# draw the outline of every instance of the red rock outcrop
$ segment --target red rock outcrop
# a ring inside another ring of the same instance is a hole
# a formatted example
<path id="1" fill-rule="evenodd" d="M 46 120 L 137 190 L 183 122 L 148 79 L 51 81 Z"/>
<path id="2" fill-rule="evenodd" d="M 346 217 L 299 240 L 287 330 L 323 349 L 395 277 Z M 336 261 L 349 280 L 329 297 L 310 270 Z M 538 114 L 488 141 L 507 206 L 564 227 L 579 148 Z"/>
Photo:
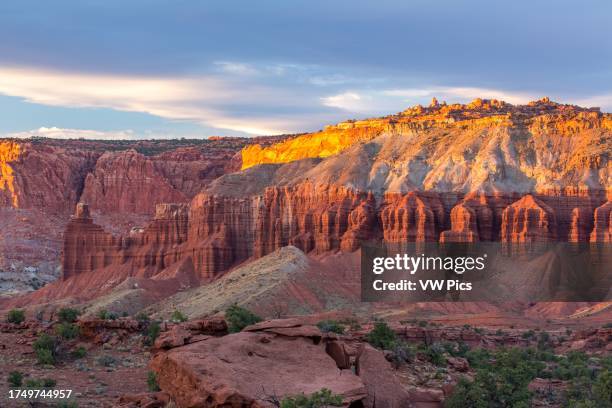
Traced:
<path id="1" fill-rule="evenodd" d="M 489 206 L 488 197 L 484 194 L 471 194 L 453 208 L 450 214 L 451 229 L 447 231 L 443 231 L 440 236 L 440 242 L 466 242 L 491 241 L 495 236 L 495 215 L 493 211 Z"/>
<path id="2" fill-rule="evenodd" d="M 150 214 L 154 211 L 156 203 L 171 202 L 185 202 L 189 199 L 184 193 L 173 187 L 169 180 L 160 172 L 151 159 L 133 150 L 118 152 L 106 152 L 98 159 L 94 171 L 87 175 L 81 200 L 90 204 L 92 208 L 103 212 L 136 213 Z"/>
<path id="3" fill-rule="evenodd" d="M 511 243 L 527 243 L 550 242 L 555 240 L 557 236 L 556 232 L 557 226 L 554 211 L 532 195 L 527 195 L 505 209 L 502 216 L 501 235 L 501 241 Z"/>
<path id="4" fill-rule="evenodd" d="M 590 242 L 599 243 L 608 243 L 612 242 L 612 201 L 609 201 L 595 209 L 594 220 L 594 227 L 590 237 Z"/>
<path id="5" fill-rule="evenodd" d="M 307 252 L 315 251 L 319 253 L 340 249 L 344 242 L 345 247 L 355 247 L 357 239 L 367 239 L 374 224 L 374 197 L 370 194 L 358 193 L 349 188 L 324 185 L 316 185 L 306 182 L 293 187 L 274 187 L 266 189 L 262 197 L 254 200 L 255 209 L 255 229 L 254 256 L 262 256 L 286 245 L 293 245 Z"/>
<path id="6" fill-rule="evenodd" d="M 64 240 L 62 256 L 62 279 L 66 280 L 71 277 L 80 274 L 103 268 L 111 264 L 116 253 L 120 248 L 119 244 L 113 236 L 105 231 L 101 226 L 94 224 L 90 214 L 88 205 L 80 202 L 76 207 L 75 215 L 71 219 L 66 228 L 64 235 Z"/>
<path id="7" fill-rule="evenodd" d="M 283 335 L 258 331 L 248 331 L 217 338 L 213 337 L 156 355 L 151 362 L 151 369 L 156 372 L 161 389 L 171 395 L 180 406 L 193 406 L 222 407 L 228 406 L 255 407 L 265 406 L 261 401 L 267 397 L 281 398 L 292 395 L 310 394 L 326 388 L 342 396 L 346 405 L 363 399 L 367 392 L 362 381 L 349 370 L 340 370 L 333 359 L 326 353 L 324 344 L 315 344 L 312 339 L 298 335 Z"/>
<path id="8" fill-rule="evenodd" d="M 0 140 L 0 207 L 44 209 L 48 213 L 65 213 L 70 211 L 79 198 L 83 183 L 87 173 L 92 168 L 99 154 L 95 152 L 48 145 L 26 141 Z"/>
<path id="9" fill-rule="evenodd" d="M 391 194 L 386 195 L 380 211 L 380 219 L 384 240 L 389 243 L 418 242 L 434 242 L 438 240 L 438 235 L 444 224 L 445 212 L 437 193 L 425 193 L 411 192 L 405 195 Z"/>

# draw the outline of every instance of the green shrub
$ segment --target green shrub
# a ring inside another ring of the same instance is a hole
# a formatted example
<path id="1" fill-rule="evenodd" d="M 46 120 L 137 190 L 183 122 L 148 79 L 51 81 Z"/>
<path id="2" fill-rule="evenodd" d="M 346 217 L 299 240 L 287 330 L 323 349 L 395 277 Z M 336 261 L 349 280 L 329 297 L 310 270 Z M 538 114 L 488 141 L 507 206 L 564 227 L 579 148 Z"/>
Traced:
<path id="1" fill-rule="evenodd" d="M 37 357 L 38 362 L 41 364 L 51 365 L 55 364 L 58 343 L 56 338 L 44 333 L 42 333 L 33 344 L 34 349 Z"/>
<path id="2" fill-rule="evenodd" d="M 471 382 L 462 377 L 460 378 L 451 395 L 446 399 L 444 404 L 445 408 L 464 408 L 468 407 L 475 408 L 486 408 L 490 407 L 486 392 L 478 382 Z"/>
<path id="3" fill-rule="evenodd" d="M 465 355 L 470 365 L 475 368 L 480 368 L 489 365 L 492 358 L 491 353 L 486 349 L 481 348 L 478 348 L 467 351 Z"/>
<path id="4" fill-rule="evenodd" d="M 54 365 L 56 360 L 54 355 L 52 351 L 47 349 L 38 349 L 37 351 L 36 349 L 36 354 L 38 363 L 44 365 Z"/>
<path id="5" fill-rule="evenodd" d="M 73 323 L 61 323 L 55 326 L 55 333 L 65 339 L 72 339 L 77 338 L 80 334 L 80 327 Z"/>
<path id="6" fill-rule="evenodd" d="M 607 323 L 602 326 L 604 328 L 612 328 L 612 322 L 608 323 Z"/>
<path id="7" fill-rule="evenodd" d="M 455 357 L 465 357 L 470 348 L 467 344 L 462 341 L 458 342 L 447 342 L 441 343 L 446 352 Z"/>
<path id="8" fill-rule="evenodd" d="M 396 333 L 388 326 L 386 322 L 382 321 L 375 322 L 373 330 L 366 336 L 366 341 L 375 347 L 381 349 L 385 350 L 389 350 L 393 347 L 397 340 Z"/>
<path id="9" fill-rule="evenodd" d="M 74 349 L 71 353 L 72 357 L 79 359 L 83 358 L 86 356 L 87 352 L 85 348 L 81 346 L 77 347 L 79 348 Z"/>
<path id="10" fill-rule="evenodd" d="M 148 388 L 150 392 L 155 392 L 160 391 L 160 388 L 158 382 L 156 373 L 152 371 L 149 371 L 147 377 L 147 382 Z"/>
<path id="11" fill-rule="evenodd" d="M 110 312 L 104 309 L 103 309 L 99 311 L 98 310 L 97 316 L 99 319 L 106 320 L 115 320 L 118 318 L 118 314 L 114 312 Z"/>
<path id="12" fill-rule="evenodd" d="M 539 333 L 537 346 L 538 350 L 550 350 L 553 348 L 551 340 L 549 333 L 548 333 L 544 331 L 540 333 Z"/>
<path id="13" fill-rule="evenodd" d="M 332 406 L 342 406 L 342 396 L 333 394 L 329 389 L 325 388 L 308 396 L 303 394 L 295 396 L 285 397 L 280 404 L 280 408 L 322 408 Z"/>
<path id="14" fill-rule="evenodd" d="M 424 320 L 422 320 L 418 322 L 418 326 L 421 327 L 426 327 L 428 324 L 428 322 Z"/>
<path id="15" fill-rule="evenodd" d="M 73 323 L 77 320 L 80 313 L 78 310 L 71 308 L 61 308 L 58 313 L 58 318 L 60 322 L 67 323 Z"/>
<path id="16" fill-rule="evenodd" d="M 43 378 L 42 383 L 43 381 L 43 387 L 46 388 L 53 388 L 56 386 L 57 382 L 56 380 L 49 378 Z"/>
<path id="17" fill-rule="evenodd" d="M 78 408 L 78 403 L 77 405 L 76 401 L 62 401 L 57 404 L 57 408 Z"/>
<path id="18" fill-rule="evenodd" d="M 446 363 L 446 358 L 444 355 L 445 349 L 443 345 L 439 343 L 434 343 L 424 348 L 425 353 L 429 361 L 433 364 L 437 366 L 444 366 Z"/>
<path id="19" fill-rule="evenodd" d="M 535 333 L 534 330 L 528 330 L 522 334 L 522 338 L 526 339 L 530 339 L 535 337 Z"/>
<path id="20" fill-rule="evenodd" d="M 594 400 L 600 404 L 600 406 L 612 407 L 612 371 L 606 369 L 599 374 L 597 378 L 592 387 L 592 389 Z"/>
<path id="21" fill-rule="evenodd" d="M 14 388 L 18 388 L 22 386 L 23 382 L 23 375 L 21 372 L 17 371 L 11 371 L 8 376 L 8 382 L 10 386 Z"/>
<path id="22" fill-rule="evenodd" d="M 172 313 L 171 320 L 173 322 L 174 322 L 178 323 L 187 321 L 189 319 L 184 314 L 177 310 L 176 310 Z"/>
<path id="23" fill-rule="evenodd" d="M 397 370 L 402 364 L 412 362 L 416 354 L 414 346 L 412 346 L 402 341 L 396 341 L 391 348 L 391 363 Z"/>
<path id="24" fill-rule="evenodd" d="M 234 304 L 228 308 L 225 314 L 225 318 L 228 323 L 228 328 L 230 333 L 234 333 L 242 331 L 246 327 L 253 324 L 260 322 L 262 319 L 247 309 L 239 306 L 236 304 Z"/>
<path id="25" fill-rule="evenodd" d="M 538 353 L 532 349 L 510 348 L 512 349 L 502 349 L 492 352 L 481 349 L 472 350 L 466 354 L 471 365 L 477 371 L 473 382 L 461 381 L 447 400 L 445 405 L 452 408 L 465 406 L 486 407 L 530 407 L 531 394 L 527 387 L 530 382 L 545 371 L 546 365 L 537 359 Z M 461 401 L 468 401 L 462 405 Z"/>
<path id="26" fill-rule="evenodd" d="M 325 320 L 318 322 L 317 325 L 322 332 L 326 333 L 331 332 L 339 334 L 343 334 L 345 331 L 345 326 L 339 322 L 335 320 Z"/>
<path id="27" fill-rule="evenodd" d="M 150 346 L 152 346 L 159 335 L 161 331 L 161 327 L 159 322 L 157 321 L 153 321 L 145 325 L 146 326 L 144 340 L 145 345 Z"/>
<path id="28" fill-rule="evenodd" d="M 20 309 L 13 309 L 8 312 L 7 318 L 7 322 L 10 323 L 18 324 L 22 323 L 25 319 L 25 311 Z"/>

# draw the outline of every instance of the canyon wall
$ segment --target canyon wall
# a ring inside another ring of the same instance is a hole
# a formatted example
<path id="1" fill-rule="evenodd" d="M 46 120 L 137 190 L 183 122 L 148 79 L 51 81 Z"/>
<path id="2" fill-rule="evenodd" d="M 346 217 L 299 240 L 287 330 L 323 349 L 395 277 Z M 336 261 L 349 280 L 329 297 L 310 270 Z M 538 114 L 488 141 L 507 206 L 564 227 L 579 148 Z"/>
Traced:
<path id="1" fill-rule="evenodd" d="M 367 241 L 394 243 L 411 242 L 462 242 L 499 241 L 509 243 L 533 243 L 559 241 L 596 243 L 610 241 L 610 160 L 612 125 L 611 116 L 596 109 L 559 104 L 545 98 L 525 105 L 511 105 L 501 101 L 478 99 L 466 105 L 433 102 L 429 107 L 416 106 L 398 114 L 376 119 L 344 122 L 315 133 L 302 135 L 265 146 L 254 144 L 241 150 L 243 171 L 218 177 L 192 199 L 189 208 L 186 238 L 170 240 L 172 247 L 161 245 L 153 255 L 141 256 L 140 241 L 130 241 L 129 252 L 122 248 L 123 260 L 137 270 L 169 265 L 172 260 L 189 258 L 200 280 L 209 280 L 245 260 L 260 257 L 284 246 L 293 245 L 308 253 L 324 254 L 336 251 L 354 251 Z M 158 192 L 151 186 L 139 187 L 155 201 L 163 200 L 165 193 L 174 201 L 171 191 L 180 191 L 176 178 L 156 169 L 154 164 L 131 153 L 122 153 L 141 163 L 139 174 L 115 177 L 120 181 L 135 179 L 157 180 Z M 103 179 L 110 171 L 100 171 L 99 179 Z M 118 185 L 110 191 L 122 191 Z"/>
<path id="2" fill-rule="evenodd" d="M 414 192 L 402 195 L 389 194 L 378 199 L 371 193 L 356 191 L 345 187 L 316 185 L 306 182 L 292 187 L 270 187 L 261 195 L 248 198 L 236 198 L 199 194 L 192 200 L 188 211 L 185 205 L 158 205 L 155 218 L 148 226 L 125 237 L 110 237 L 88 219 L 84 221 L 78 216 L 73 217 L 66 231 L 63 267 L 65 277 L 113 264 L 129 264 L 134 275 L 150 276 L 180 260 L 190 258 L 197 275 L 204 281 L 210 280 L 239 263 L 251 258 L 258 258 L 286 245 L 293 245 L 308 253 L 317 254 L 358 249 L 362 243 L 374 241 L 392 243 L 415 242 L 464 242 L 497 241 L 512 243 L 535 243 L 560 241 L 600 243 L 610 240 L 610 202 L 605 202 L 605 192 L 582 193 L 582 202 L 571 195 L 554 196 L 528 193 L 522 197 L 478 194 L 466 195 Z M 586 204 L 568 209 L 579 202 Z"/>

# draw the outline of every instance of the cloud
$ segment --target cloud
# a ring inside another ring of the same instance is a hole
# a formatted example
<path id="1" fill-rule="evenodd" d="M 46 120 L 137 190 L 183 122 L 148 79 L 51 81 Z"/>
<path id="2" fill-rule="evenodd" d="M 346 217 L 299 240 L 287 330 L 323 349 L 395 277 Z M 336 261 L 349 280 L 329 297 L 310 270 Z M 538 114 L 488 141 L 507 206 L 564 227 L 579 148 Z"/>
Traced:
<path id="1" fill-rule="evenodd" d="M 517 104 L 524 103 L 537 98 L 530 94 L 475 87 L 445 87 L 433 86 L 428 88 L 405 88 L 374 90 L 369 89 L 349 91 L 321 98 L 321 103 L 325 106 L 337 108 L 348 112 L 370 114 L 395 112 L 415 104 L 427 104 L 434 97 L 440 100 L 447 100 L 451 102 L 466 102 L 478 98 L 489 98 L 500 99 L 510 103 Z"/>
<path id="2" fill-rule="evenodd" d="M 208 75 L 180 78 L 136 76 L 124 76 L 105 74 L 90 74 L 52 71 L 28 68 L 14 68 L 0 67 L 0 94 L 24 98 L 27 102 L 55 106 L 89 108 L 109 108 L 123 111 L 142 112 L 169 119 L 191 121 L 218 128 L 233 130 L 253 134 L 277 134 L 286 132 L 297 124 L 288 119 L 245 114 L 239 115 L 232 114 L 231 105 L 241 101 L 255 101 L 260 104 L 265 101 L 282 104 L 293 97 L 278 89 L 263 86 L 256 83 L 233 82 L 223 77 Z"/>
<path id="3" fill-rule="evenodd" d="M 254 75 L 260 72 L 249 64 L 222 61 L 218 61 L 213 64 L 218 66 L 221 71 L 227 73 L 238 75 Z"/>
<path id="4" fill-rule="evenodd" d="M 143 138 L 142 135 L 137 135 L 131 130 L 107 131 L 103 131 L 83 129 L 72 129 L 53 127 L 41 127 L 37 129 L 27 131 L 10 133 L 5 135 L 5 137 L 14 138 L 20 138 L 43 137 L 59 139 L 78 139 L 82 138 L 87 139 L 95 139 L 100 140 L 104 139 L 108 140 L 117 139 L 139 139 Z M 152 135 L 150 135 L 145 138 L 157 138 Z M 163 136 L 159 135 L 159 139 Z"/>
<path id="5" fill-rule="evenodd" d="M 578 105 L 588 107 L 598 107 L 605 111 L 612 111 L 612 94 L 602 94 L 594 96 L 580 99 L 579 98 L 576 102 Z"/>

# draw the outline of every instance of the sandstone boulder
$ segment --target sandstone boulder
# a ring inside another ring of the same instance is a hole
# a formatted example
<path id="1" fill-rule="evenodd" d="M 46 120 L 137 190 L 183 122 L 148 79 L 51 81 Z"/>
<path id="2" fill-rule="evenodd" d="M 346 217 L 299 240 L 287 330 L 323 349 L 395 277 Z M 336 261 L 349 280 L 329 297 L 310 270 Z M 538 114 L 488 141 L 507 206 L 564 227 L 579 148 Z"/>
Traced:
<path id="1" fill-rule="evenodd" d="M 334 394 L 341 394 L 346 405 L 364 399 L 367 391 L 362 380 L 349 370 L 340 370 L 333 359 L 326 353 L 323 343 L 315 344 L 311 338 L 282 336 L 258 331 L 237 333 L 222 337 L 212 337 L 202 341 L 160 353 L 151 361 L 151 367 L 157 374 L 160 387 L 174 398 L 181 407 L 264 407 L 270 405 L 264 401 L 271 396 L 280 397 L 304 393 L 309 394 L 328 387 Z"/>

